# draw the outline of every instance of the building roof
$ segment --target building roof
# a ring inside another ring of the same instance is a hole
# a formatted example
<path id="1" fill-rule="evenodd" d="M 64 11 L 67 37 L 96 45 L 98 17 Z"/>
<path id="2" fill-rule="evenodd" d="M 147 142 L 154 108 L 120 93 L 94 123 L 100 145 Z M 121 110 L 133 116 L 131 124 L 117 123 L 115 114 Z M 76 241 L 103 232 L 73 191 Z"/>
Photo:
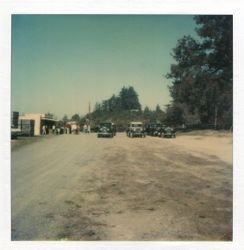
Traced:
<path id="1" fill-rule="evenodd" d="M 53 116 L 49 114 L 33 113 L 27 113 L 25 114 L 21 116 L 20 115 L 20 119 L 36 119 L 34 118 L 38 117 L 42 120 L 55 121 L 55 122 L 59 121 L 56 119 L 55 120 Z"/>

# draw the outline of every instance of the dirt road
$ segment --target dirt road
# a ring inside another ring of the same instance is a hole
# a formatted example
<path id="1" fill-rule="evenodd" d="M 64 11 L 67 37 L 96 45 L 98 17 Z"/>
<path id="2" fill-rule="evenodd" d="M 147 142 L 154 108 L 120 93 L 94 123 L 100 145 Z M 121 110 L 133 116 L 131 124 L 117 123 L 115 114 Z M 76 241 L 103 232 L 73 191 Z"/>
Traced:
<path id="1" fill-rule="evenodd" d="M 166 139 L 150 137 L 142 138 L 128 138 L 123 134 L 119 134 L 113 139 L 96 138 L 95 134 L 82 134 L 80 135 L 68 135 L 52 136 L 37 139 L 32 143 L 12 148 L 11 172 L 12 240 L 231 240 L 232 234 L 232 137 L 228 135 L 183 135 L 173 139 Z"/>

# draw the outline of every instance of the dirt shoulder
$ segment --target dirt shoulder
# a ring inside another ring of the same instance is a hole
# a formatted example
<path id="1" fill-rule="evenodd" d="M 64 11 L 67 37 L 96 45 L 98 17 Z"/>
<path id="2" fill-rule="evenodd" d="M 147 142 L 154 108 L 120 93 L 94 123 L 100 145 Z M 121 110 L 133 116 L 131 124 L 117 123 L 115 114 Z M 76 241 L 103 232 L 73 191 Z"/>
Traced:
<path id="1" fill-rule="evenodd" d="M 177 135 L 177 141 L 172 142 L 176 144 L 174 145 L 178 145 L 188 150 L 197 153 L 197 152 L 201 153 L 205 154 L 204 153 L 218 157 L 222 160 L 232 164 L 233 159 L 233 134 L 228 132 L 222 131 L 218 132 L 218 131 L 205 130 L 207 131 L 197 131 L 186 133 L 181 133 Z"/>

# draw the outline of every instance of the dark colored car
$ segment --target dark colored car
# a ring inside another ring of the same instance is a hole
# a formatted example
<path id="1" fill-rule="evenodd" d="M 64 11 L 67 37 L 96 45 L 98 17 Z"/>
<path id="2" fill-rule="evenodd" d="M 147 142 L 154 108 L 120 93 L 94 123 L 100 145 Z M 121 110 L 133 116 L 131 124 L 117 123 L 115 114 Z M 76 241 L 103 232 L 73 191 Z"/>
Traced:
<path id="1" fill-rule="evenodd" d="M 146 125 L 146 131 L 147 135 L 153 136 L 155 134 L 156 126 L 155 125 L 157 124 L 151 123 L 150 123 Z"/>
<path id="2" fill-rule="evenodd" d="M 22 136 L 21 130 L 17 128 L 18 129 L 12 128 L 11 129 L 11 139 L 16 139 L 20 136 Z"/>
<path id="3" fill-rule="evenodd" d="M 161 137 L 168 138 L 176 138 L 176 134 L 174 129 L 173 128 L 168 126 L 169 127 L 165 127 L 163 130 L 163 133 L 162 131 Z"/>
<path id="4" fill-rule="evenodd" d="M 160 123 L 149 123 L 146 128 L 146 131 L 148 135 L 152 136 L 156 136 L 161 137 L 162 133 L 163 133 L 166 126 Z"/>
<path id="5" fill-rule="evenodd" d="M 113 138 L 116 134 L 116 128 L 114 124 L 110 122 L 103 122 L 105 123 L 101 123 L 98 128 L 97 136 L 98 138 L 100 137 L 104 137 Z"/>

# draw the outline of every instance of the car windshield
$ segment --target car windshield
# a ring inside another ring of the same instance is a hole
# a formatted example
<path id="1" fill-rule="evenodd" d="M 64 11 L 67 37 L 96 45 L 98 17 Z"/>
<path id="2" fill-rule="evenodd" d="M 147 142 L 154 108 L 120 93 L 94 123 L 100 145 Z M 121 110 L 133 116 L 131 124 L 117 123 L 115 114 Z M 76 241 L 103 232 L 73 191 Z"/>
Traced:
<path id="1" fill-rule="evenodd" d="M 111 123 L 102 123 L 101 122 L 100 127 L 104 127 L 111 128 Z"/>
<path id="2" fill-rule="evenodd" d="M 165 130 L 167 131 L 171 131 L 174 130 L 170 127 L 166 127 Z"/>
<path id="3" fill-rule="evenodd" d="M 142 127 L 142 124 L 132 124 L 132 127 Z"/>

